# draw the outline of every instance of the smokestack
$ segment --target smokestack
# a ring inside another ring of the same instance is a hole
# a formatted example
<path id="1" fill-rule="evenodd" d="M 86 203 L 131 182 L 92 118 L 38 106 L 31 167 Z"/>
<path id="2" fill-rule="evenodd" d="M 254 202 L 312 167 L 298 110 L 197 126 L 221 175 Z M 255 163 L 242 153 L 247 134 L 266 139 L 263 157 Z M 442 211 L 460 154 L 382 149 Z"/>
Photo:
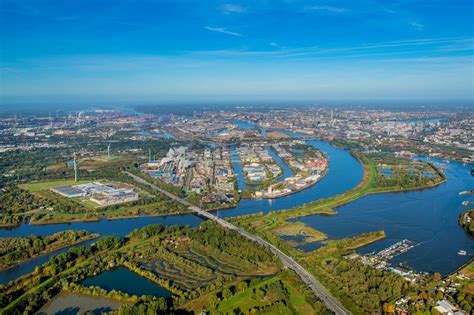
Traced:
<path id="1" fill-rule="evenodd" d="M 77 165 L 76 158 L 76 154 L 74 151 L 74 159 L 73 164 L 74 168 L 75 182 L 77 182 L 78 178 Z"/>

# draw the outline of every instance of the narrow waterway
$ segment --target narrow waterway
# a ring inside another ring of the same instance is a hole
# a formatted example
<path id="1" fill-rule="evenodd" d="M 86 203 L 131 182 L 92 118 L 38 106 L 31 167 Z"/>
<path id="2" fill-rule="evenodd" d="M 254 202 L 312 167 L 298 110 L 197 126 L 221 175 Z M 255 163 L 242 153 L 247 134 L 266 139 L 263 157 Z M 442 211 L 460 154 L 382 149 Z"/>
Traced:
<path id="1" fill-rule="evenodd" d="M 290 168 L 285 162 L 271 147 L 267 147 L 266 149 L 269 154 L 274 160 L 281 168 L 282 169 L 282 173 L 281 177 L 278 178 L 278 182 L 281 182 L 290 177 L 293 176 L 293 172 Z"/>
<path id="2" fill-rule="evenodd" d="M 298 193 L 275 199 L 244 199 L 234 208 L 219 212 L 219 216 L 224 217 L 230 217 L 244 215 L 259 212 L 261 211 L 265 213 L 275 210 L 287 209 L 313 201 L 321 198 L 325 198 L 342 193 L 357 186 L 362 179 L 363 175 L 363 169 L 360 163 L 347 150 L 334 147 L 326 142 L 314 140 L 311 140 L 306 143 L 312 145 L 325 153 L 329 160 L 329 169 L 325 176 L 315 185 Z"/>
<path id="3" fill-rule="evenodd" d="M 256 126 L 252 123 L 247 121 L 234 119 L 230 121 L 237 126 L 241 129 L 246 130 L 250 130 L 256 128 Z"/>
<path id="4" fill-rule="evenodd" d="M 9 229 L 0 229 L 0 237 L 23 237 L 31 235 L 47 235 L 66 230 L 86 230 L 92 233 L 98 233 L 103 236 L 106 235 L 125 236 L 135 229 L 143 227 L 150 224 L 155 224 L 162 223 L 166 225 L 170 225 L 179 224 L 183 225 L 196 226 L 203 220 L 193 214 L 187 214 L 185 215 L 159 216 L 155 217 L 147 216 L 134 218 L 110 220 L 105 219 L 95 222 L 76 222 L 61 224 L 33 225 L 29 224 L 23 224 L 18 227 Z"/>
<path id="5" fill-rule="evenodd" d="M 229 150 L 231 150 L 231 157 L 232 165 L 233 169 L 237 176 L 237 186 L 239 190 L 243 190 L 248 188 L 247 184 L 245 183 L 244 174 L 241 162 L 236 147 L 233 147 Z"/>

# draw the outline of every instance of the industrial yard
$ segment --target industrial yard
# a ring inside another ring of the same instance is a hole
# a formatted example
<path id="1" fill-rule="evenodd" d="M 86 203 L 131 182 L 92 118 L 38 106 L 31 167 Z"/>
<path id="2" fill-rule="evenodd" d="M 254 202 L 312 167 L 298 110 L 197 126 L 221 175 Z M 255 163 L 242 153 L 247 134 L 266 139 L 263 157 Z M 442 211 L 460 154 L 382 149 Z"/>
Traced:
<path id="1" fill-rule="evenodd" d="M 109 183 L 105 184 L 98 182 L 90 182 L 77 185 L 69 186 L 58 186 L 51 188 L 51 191 L 68 198 L 79 198 L 89 200 L 95 203 L 99 206 L 105 206 L 123 203 L 136 200 L 138 199 L 138 194 L 133 189 L 120 187 L 116 184 Z"/>

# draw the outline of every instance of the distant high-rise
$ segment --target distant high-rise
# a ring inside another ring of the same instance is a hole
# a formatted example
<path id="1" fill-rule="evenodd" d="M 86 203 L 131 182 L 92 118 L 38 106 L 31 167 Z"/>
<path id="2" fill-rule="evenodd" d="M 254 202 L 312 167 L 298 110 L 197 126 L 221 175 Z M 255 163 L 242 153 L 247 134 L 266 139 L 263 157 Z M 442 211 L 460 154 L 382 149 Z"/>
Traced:
<path id="1" fill-rule="evenodd" d="M 107 149 L 107 153 L 109 160 L 110 158 L 110 144 L 108 144 Z"/>

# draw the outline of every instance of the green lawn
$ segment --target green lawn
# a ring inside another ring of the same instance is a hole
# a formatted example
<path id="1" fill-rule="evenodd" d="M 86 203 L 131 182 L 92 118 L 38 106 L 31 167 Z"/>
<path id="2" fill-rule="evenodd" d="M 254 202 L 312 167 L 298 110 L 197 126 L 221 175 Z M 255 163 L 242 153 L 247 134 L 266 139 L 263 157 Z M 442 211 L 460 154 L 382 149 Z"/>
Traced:
<path id="1" fill-rule="evenodd" d="M 227 313 L 232 314 L 233 310 L 239 308 L 244 311 L 257 306 L 268 306 L 269 302 L 266 297 L 262 299 L 255 299 L 253 292 L 254 289 L 260 288 L 280 280 L 282 280 L 280 276 L 275 276 L 248 288 L 244 291 L 236 294 L 230 298 L 220 303 L 216 312 L 223 313 Z M 295 310 L 299 314 L 310 314 L 314 313 L 314 309 L 305 300 L 301 293 L 294 287 L 290 285 L 287 281 L 283 280 L 284 284 L 290 295 L 289 300 L 292 309 Z M 288 308 L 279 310 L 279 314 L 293 314 L 294 312 Z"/>
<path id="2" fill-rule="evenodd" d="M 100 205 L 90 200 L 89 200 L 82 198 L 72 198 L 76 201 L 80 203 L 88 208 L 92 209 L 100 207 Z"/>
<path id="3" fill-rule="evenodd" d="M 274 277 L 257 284 L 257 285 L 248 288 L 244 291 L 236 294 L 230 298 L 224 301 L 220 304 L 218 308 L 218 312 L 223 313 L 227 312 L 231 313 L 235 308 L 240 307 L 240 309 L 245 310 L 251 308 L 255 306 L 263 306 L 268 304 L 267 302 L 255 300 L 252 296 L 253 294 L 253 289 L 259 288 L 271 283 L 272 283 L 277 281 L 281 279 L 278 277 Z"/>
<path id="4" fill-rule="evenodd" d="M 56 181 L 34 182 L 19 185 L 20 188 L 27 190 L 31 192 L 35 192 L 48 189 L 59 186 L 64 186 L 75 185 L 84 183 L 91 182 L 91 180 L 80 180 L 76 182 L 73 180 L 56 180 Z"/>

